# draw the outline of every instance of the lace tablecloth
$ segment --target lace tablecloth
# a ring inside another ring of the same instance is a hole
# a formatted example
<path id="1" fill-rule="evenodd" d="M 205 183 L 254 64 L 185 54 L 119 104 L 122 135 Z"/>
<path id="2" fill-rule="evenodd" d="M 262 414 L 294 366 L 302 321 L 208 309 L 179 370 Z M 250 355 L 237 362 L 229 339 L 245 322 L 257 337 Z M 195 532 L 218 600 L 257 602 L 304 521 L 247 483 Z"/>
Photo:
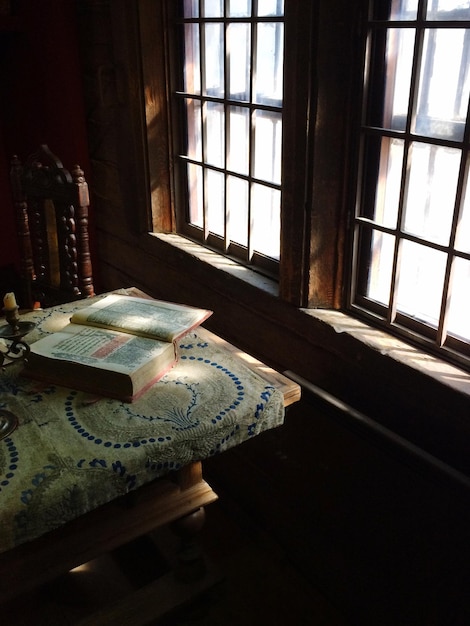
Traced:
<path id="1" fill-rule="evenodd" d="M 180 341 L 180 356 L 178 364 L 137 401 L 131 404 L 105 398 L 97 398 L 83 392 L 51 385 L 47 386 L 22 377 L 20 364 L 5 368 L 0 374 L 0 407 L 14 413 L 20 422 L 18 428 L 0 442 L 0 552 L 35 538 L 154 479 L 195 460 L 202 460 L 237 445 L 267 429 L 281 425 L 284 418 L 283 394 L 249 369 L 230 353 L 199 337 L 196 331 Z M 21 319 L 37 322 L 37 326 L 27 337 L 29 344 L 47 333 L 57 331 L 68 322 L 72 310 L 91 303 L 87 300 L 25 315 Z"/>

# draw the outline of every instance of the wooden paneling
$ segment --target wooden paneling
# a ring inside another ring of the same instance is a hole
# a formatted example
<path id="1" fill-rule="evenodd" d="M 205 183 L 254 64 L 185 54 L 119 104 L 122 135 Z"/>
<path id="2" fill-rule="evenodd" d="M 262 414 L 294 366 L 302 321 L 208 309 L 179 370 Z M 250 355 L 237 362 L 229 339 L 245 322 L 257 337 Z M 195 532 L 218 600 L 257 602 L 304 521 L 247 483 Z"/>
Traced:
<path id="1" fill-rule="evenodd" d="M 232 497 L 240 505 L 287 550 L 293 563 L 343 612 L 349 623 L 364 626 L 384 626 L 411 625 L 441 626 L 445 624 L 465 625 L 470 620 L 470 606 L 467 593 L 470 582 L 470 510 L 468 492 L 414 459 L 395 446 L 372 437 L 367 431 L 352 427 L 347 417 L 320 404 L 304 393 L 304 399 L 289 409 L 284 426 L 246 443 L 226 454 L 211 459 L 206 465 L 206 475 L 219 493 Z"/>

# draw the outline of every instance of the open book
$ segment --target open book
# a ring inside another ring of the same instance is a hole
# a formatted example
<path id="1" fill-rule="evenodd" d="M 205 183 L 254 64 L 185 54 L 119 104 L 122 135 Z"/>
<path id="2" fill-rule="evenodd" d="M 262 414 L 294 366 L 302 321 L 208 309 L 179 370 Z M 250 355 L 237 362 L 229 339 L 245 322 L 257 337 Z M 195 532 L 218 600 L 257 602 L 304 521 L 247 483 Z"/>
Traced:
<path id="1" fill-rule="evenodd" d="M 166 373 L 177 361 L 176 341 L 198 326 L 211 315 L 212 311 L 156 300 L 119 295 L 109 295 L 87 307 L 77 310 L 72 316 L 70 322 L 60 331 L 49 335 L 32 344 L 30 353 L 23 373 L 32 378 L 126 401 L 133 401 Z"/>

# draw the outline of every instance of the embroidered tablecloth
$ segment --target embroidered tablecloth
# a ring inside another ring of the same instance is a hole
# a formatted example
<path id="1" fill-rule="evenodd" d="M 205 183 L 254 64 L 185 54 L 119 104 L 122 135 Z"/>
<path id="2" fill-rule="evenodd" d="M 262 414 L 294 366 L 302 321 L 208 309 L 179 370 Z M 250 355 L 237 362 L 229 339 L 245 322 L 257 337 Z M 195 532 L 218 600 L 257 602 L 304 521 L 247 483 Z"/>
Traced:
<path id="1" fill-rule="evenodd" d="M 265 430 L 281 425 L 284 418 L 283 393 L 265 381 L 228 352 L 201 338 L 194 332 L 179 341 L 179 363 L 137 401 L 131 404 L 105 398 L 95 398 L 86 393 L 57 386 L 40 384 L 21 376 L 21 363 L 5 368 L 0 374 L 0 407 L 18 416 L 19 427 L 0 442 L 0 552 L 35 538 L 154 479 L 195 460 L 202 460 L 239 444 Z M 91 304 L 88 300 L 23 315 L 22 319 L 37 322 L 37 327 L 26 337 L 29 343 L 64 326 L 74 309 Z"/>

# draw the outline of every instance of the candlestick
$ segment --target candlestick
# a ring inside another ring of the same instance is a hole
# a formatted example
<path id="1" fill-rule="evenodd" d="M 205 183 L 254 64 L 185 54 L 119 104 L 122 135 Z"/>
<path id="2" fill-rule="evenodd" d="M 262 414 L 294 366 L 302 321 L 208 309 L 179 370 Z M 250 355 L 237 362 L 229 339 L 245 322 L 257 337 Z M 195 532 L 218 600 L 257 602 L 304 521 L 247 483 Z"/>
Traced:
<path id="1" fill-rule="evenodd" d="M 0 325 L 0 340 L 3 344 L 3 348 L 0 352 L 0 371 L 6 367 L 13 364 L 26 359 L 31 351 L 29 345 L 25 342 L 24 337 L 35 328 L 36 323 L 28 321 L 20 321 L 20 317 L 18 314 L 18 306 L 13 309 L 9 310 L 4 309 L 8 324 Z"/>
<path id="2" fill-rule="evenodd" d="M 16 298 L 14 292 L 10 292 L 5 294 L 3 301 L 5 311 L 6 310 L 11 310 L 16 308 L 17 306 Z"/>

